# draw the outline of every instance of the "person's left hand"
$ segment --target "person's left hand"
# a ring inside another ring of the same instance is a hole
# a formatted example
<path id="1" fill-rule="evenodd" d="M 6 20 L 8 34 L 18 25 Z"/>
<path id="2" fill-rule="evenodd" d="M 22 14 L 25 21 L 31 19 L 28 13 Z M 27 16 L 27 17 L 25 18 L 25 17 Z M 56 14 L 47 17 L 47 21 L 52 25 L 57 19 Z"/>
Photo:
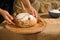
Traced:
<path id="1" fill-rule="evenodd" d="M 27 11 L 32 15 L 37 18 L 38 17 L 38 13 L 31 5 L 28 9 L 27 7 Z"/>

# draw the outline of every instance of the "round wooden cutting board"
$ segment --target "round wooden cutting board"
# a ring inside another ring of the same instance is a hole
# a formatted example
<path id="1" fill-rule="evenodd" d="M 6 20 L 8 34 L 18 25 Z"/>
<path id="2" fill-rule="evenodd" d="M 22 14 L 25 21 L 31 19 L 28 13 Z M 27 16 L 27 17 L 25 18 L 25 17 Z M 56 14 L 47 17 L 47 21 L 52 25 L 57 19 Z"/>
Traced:
<path id="1" fill-rule="evenodd" d="M 29 34 L 41 32 L 43 30 L 45 30 L 43 29 L 47 26 L 46 25 L 45 21 L 41 20 L 39 20 L 37 24 L 32 27 L 27 28 L 23 28 L 17 27 L 13 25 L 10 25 L 6 24 L 5 26 L 7 30 L 8 28 L 8 30 L 16 33 L 25 34 Z"/>

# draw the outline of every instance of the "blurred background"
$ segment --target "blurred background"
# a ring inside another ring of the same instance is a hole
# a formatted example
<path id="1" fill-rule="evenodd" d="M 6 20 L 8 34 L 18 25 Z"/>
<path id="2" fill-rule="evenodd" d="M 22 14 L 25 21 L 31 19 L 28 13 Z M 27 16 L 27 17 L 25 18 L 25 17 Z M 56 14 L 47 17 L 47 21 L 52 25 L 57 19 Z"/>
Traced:
<path id="1" fill-rule="evenodd" d="M 60 5 L 60 0 L 31 0 L 32 6 L 40 13 L 48 13 L 48 10 L 52 8 L 53 8 L 57 9 Z"/>

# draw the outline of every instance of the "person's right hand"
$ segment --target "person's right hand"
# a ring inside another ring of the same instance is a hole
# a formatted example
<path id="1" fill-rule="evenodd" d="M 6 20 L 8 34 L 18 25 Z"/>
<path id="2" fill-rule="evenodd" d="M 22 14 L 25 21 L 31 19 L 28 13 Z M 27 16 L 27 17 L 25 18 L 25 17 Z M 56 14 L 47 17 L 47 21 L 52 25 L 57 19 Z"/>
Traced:
<path id="1" fill-rule="evenodd" d="M 58 9 L 60 12 L 60 7 Z"/>
<path id="2" fill-rule="evenodd" d="M 12 22 L 13 18 L 9 13 L 9 12 L 5 10 L 1 10 L 0 14 L 2 15 L 8 24 L 15 24 Z"/>

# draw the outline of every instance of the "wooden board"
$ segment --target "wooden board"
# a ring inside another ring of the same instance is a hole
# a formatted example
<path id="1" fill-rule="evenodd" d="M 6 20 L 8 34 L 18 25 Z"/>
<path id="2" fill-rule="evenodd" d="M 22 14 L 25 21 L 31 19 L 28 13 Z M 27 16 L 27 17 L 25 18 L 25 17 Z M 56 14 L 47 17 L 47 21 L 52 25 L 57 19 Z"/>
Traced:
<path id="1" fill-rule="evenodd" d="M 16 33 L 27 34 L 37 33 L 42 31 L 42 29 L 43 31 L 46 25 L 46 23 L 45 22 L 40 20 L 37 24 L 32 27 L 26 28 L 20 28 L 13 25 L 10 25 L 6 24 L 5 26 L 7 30 L 8 28 L 8 30 Z"/>

